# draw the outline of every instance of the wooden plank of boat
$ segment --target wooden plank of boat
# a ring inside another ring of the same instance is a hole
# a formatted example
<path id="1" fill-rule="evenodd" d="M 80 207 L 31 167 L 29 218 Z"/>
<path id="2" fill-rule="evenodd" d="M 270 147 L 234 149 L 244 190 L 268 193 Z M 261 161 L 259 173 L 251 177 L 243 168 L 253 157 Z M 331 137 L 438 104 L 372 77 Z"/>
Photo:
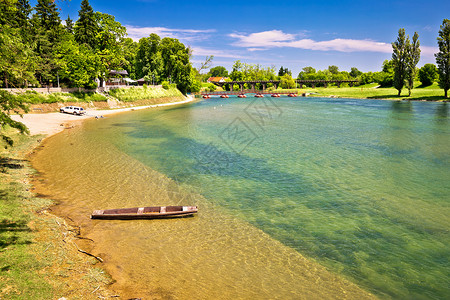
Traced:
<path id="1" fill-rule="evenodd" d="M 94 210 L 91 216 L 91 219 L 146 219 L 165 218 L 169 218 L 190 216 L 197 212 L 198 210 L 197 206 L 158 206 L 156 207 L 148 207 L 126 208 L 114 209 L 98 210 Z"/>

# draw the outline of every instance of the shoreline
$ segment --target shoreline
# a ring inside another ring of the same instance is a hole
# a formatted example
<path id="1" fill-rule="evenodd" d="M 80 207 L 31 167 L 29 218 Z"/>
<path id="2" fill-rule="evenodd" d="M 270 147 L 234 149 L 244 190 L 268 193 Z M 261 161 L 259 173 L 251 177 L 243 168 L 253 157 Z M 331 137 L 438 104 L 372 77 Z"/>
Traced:
<path id="1" fill-rule="evenodd" d="M 88 109 L 84 115 L 80 116 L 72 115 L 58 112 L 46 113 L 33 113 L 23 114 L 23 116 L 17 115 L 12 115 L 11 118 L 26 125 L 29 130 L 31 136 L 42 134 L 47 138 L 64 130 L 72 128 L 80 124 L 85 120 L 97 117 L 108 116 L 119 113 L 152 108 L 184 104 L 192 102 L 196 99 L 192 96 L 186 96 L 186 100 L 181 101 L 157 104 L 141 106 L 102 110 Z"/>

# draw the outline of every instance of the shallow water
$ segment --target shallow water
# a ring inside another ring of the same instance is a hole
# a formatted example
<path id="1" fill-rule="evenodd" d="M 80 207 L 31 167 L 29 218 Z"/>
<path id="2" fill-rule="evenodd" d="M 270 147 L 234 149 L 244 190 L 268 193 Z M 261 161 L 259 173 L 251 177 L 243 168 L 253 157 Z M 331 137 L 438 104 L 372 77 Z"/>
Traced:
<path id="1" fill-rule="evenodd" d="M 311 260 L 304 260 L 301 253 L 381 297 L 428 299 L 444 299 L 449 293 L 449 214 L 450 144 L 449 109 L 447 104 L 343 99 L 278 99 L 276 103 L 268 98 L 256 100 L 231 98 L 225 101 L 216 99 L 170 108 L 131 112 L 100 120 L 87 121 L 83 126 L 48 139 L 34 159 L 34 166 L 42 172 L 43 186 L 50 196 L 61 201 L 58 211 L 80 223 L 84 234 L 97 242 L 91 248 L 107 260 L 106 267 L 118 282 L 115 286 L 131 297 L 153 296 L 183 298 L 273 298 L 344 297 L 359 298 L 367 296 L 362 290 L 326 271 Z M 91 221 L 89 215 L 93 209 L 157 205 L 197 204 L 201 210 L 195 218 L 161 221 Z"/>

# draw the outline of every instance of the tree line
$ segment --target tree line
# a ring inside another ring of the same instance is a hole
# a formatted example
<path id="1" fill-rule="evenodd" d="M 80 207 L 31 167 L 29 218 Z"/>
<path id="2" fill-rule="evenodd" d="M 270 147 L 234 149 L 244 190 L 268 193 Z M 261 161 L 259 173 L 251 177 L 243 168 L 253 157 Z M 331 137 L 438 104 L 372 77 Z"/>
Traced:
<path id="1" fill-rule="evenodd" d="M 0 2 L 0 86 L 5 87 L 56 86 L 95 88 L 110 77 L 110 70 L 126 70 L 132 79 L 146 78 L 149 82 L 160 83 L 167 81 L 175 83 L 184 94 L 194 86 L 195 76 L 190 60 L 191 50 L 175 38 L 161 38 L 157 35 L 153 34 L 136 42 L 127 37 L 126 28 L 111 15 L 94 11 L 87 0 L 83 0 L 75 22 L 69 17 L 62 23 L 58 8 L 53 0 L 38 0 L 36 6 L 32 8 L 27 0 L 5 0 Z"/>

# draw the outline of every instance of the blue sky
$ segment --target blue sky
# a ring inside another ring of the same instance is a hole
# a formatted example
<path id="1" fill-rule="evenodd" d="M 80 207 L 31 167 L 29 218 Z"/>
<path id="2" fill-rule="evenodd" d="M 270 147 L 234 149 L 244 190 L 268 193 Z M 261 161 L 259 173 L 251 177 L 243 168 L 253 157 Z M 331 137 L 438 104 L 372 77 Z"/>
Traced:
<path id="1" fill-rule="evenodd" d="M 269 1 L 265 0 L 235 1 L 197 1 L 139 0 L 118 1 L 114 0 L 90 0 L 93 10 L 114 15 L 121 24 L 127 27 L 128 35 L 136 40 L 153 32 L 163 37 L 167 36 L 176 38 L 193 49 L 193 62 L 196 67 L 208 55 L 214 55 L 213 66 L 223 65 L 230 70 L 235 60 L 264 66 L 289 67 L 295 77 L 303 67 L 311 66 L 318 70 L 326 69 L 330 65 L 337 65 L 341 71 L 356 67 L 362 71 L 380 71 L 383 60 L 391 59 L 392 51 L 391 42 L 395 41 L 399 28 L 404 28 L 411 37 L 417 30 L 421 44 L 422 54 L 419 66 L 435 62 L 433 53 L 437 51 L 436 40 L 440 26 L 444 18 L 450 18 L 450 1 L 415 1 L 351 1 L 347 0 L 337 1 Z M 66 20 L 67 14 L 76 21 L 81 0 L 63 1 L 56 2 L 61 10 L 61 18 Z M 37 1 L 29 1 L 33 6 Z"/>

